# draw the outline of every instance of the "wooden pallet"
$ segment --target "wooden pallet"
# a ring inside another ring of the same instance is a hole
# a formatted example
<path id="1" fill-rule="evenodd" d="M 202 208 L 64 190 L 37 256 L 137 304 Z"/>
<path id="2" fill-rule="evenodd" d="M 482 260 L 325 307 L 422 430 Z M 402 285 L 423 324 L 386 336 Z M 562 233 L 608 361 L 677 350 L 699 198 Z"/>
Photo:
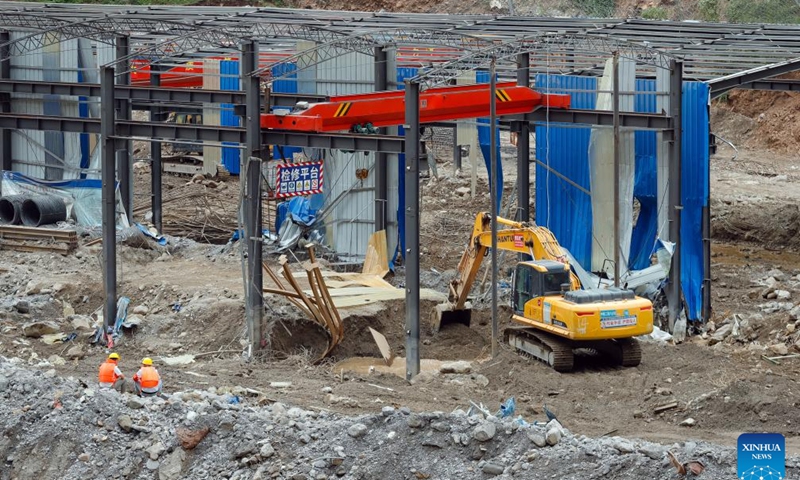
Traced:
<path id="1" fill-rule="evenodd" d="M 31 252 L 39 252 L 43 251 L 63 254 L 64 255 L 68 254 L 78 247 L 78 238 L 76 230 L 66 230 L 4 225 L 0 227 L 0 249 L 6 249 Z"/>

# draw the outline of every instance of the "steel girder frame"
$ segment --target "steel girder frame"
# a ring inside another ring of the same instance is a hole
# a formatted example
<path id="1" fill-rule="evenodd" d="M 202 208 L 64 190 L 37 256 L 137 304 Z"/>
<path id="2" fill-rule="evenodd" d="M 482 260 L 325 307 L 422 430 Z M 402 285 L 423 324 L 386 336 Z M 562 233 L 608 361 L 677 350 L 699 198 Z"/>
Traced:
<path id="1" fill-rule="evenodd" d="M 299 52 L 274 64 L 276 66 L 294 63 L 301 64 L 306 68 L 314 66 L 341 55 L 341 51 L 362 53 L 370 56 L 374 54 L 374 48 L 378 47 L 402 45 L 430 47 L 447 47 L 454 48 L 464 51 L 469 51 L 489 46 L 493 44 L 485 38 L 448 29 L 429 29 L 400 28 L 392 30 L 379 32 L 359 32 L 318 45 L 314 48 Z M 258 69 L 255 73 L 262 76 L 269 70 L 265 67 Z M 273 77 L 273 81 L 284 77 Z"/>
<path id="2" fill-rule="evenodd" d="M 733 89 L 738 88 L 753 82 L 763 80 L 778 75 L 800 70 L 800 57 L 794 59 L 763 66 L 708 81 L 711 91 L 711 99 L 715 98 Z M 787 84 L 786 90 L 789 90 L 794 86 Z M 773 80 L 779 82 L 784 80 Z"/>

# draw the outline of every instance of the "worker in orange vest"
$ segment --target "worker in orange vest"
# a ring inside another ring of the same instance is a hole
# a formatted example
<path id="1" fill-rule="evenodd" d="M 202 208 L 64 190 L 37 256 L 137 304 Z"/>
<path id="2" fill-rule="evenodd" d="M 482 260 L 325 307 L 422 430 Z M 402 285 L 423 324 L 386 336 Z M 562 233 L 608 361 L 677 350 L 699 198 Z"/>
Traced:
<path id="1" fill-rule="evenodd" d="M 154 368 L 152 359 L 148 358 L 144 358 L 142 361 L 142 366 L 133 377 L 136 393 L 141 396 L 154 396 L 160 394 L 162 387 L 162 382 L 158 371 Z"/>
<path id="2" fill-rule="evenodd" d="M 118 363 L 121 357 L 116 353 L 111 353 L 105 362 L 100 366 L 98 379 L 101 388 L 107 388 L 116 390 L 123 394 L 125 390 L 125 378 L 118 366 Z"/>

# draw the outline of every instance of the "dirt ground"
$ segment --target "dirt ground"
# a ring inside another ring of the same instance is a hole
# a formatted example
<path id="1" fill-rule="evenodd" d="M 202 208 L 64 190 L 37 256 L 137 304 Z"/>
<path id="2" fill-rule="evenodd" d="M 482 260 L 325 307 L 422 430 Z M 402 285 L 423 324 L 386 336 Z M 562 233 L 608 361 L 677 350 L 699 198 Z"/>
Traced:
<path id="1" fill-rule="evenodd" d="M 785 310 L 762 315 L 751 342 L 710 345 L 698 335 L 679 345 L 645 343 L 642 365 L 625 370 L 601 364 L 596 357 L 581 357 L 574 373 L 561 374 L 501 347 L 498 357 L 491 359 L 489 310 L 476 309 L 471 327 L 454 327 L 433 335 L 427 327 L 423 332 L 422 358 L 472 360 L 474 373 L 460 380 L 425 373 L 411 384 L 389 373 L 356 374 L 335 369 L 336 362 L 355 356 L 380 357 L 367 326 L 383 332 L 397 356 L 404 355 L 404 303 L 387 302 L 381 311 L 345 311 L 345 340 L 324 363 L 314 366 L 315 351 L 325 340 L 323 333 L 313 328 L 285 301 L 267 296 L 267 316 L 273 323 L 274 358 L 245 364 L 238 354 L 244 332 L 241 265 L 237 248 L 191 243 L 170 253 L 119 246 L 120 295 L 131 297 L 131 307 L 146 305 L 143 324 L 118 347 L 124 372 L 132 372 L 143 355 L 158 357 L 187 353 L 208 354 L 185 366 L 161 367 L 167 389 L 241 386 L 267 392 L 270 397 L 287 403 L 350 414 L 379 411 L 385 404 L 428 412 L 468 408 L 472 400 L 494 410 L 508 397 L 516 397 L 519 412 L 527 421 L 544 420 L 542 406 L 546 404 L 572 432 L 597 436 L 612 433 L 666 443 L 696 438 L 730 446 L 743 431 L 775 431 L 787 435 L 790 452 L 800 453 L 798 419 L 800 359 L 788 360 L 773 366 L 759 357 L 790 320 Z M 721 148 L 712 163 L 712 209 L 714 217 L 713 292 L 716 323 L 736 313 L 748 316 L 767 300 L 753 294 L 771 269 L 781 269 L 787 276 L 800 274 L 800 255 L 796 251 L 798 179 L 793 158 L 770 152 L 744 150 L 732 161 L 732 149 Z M 7 305 L 0 318 L 0 355 L 20 358 L 34 364 L 53 355 L 64 356 L 69 344 L 50 345 L 20 336 L 19 324 L 32 319 L 62 319 L 64 303 L 72 306 L 77 314 L 89 315 L 103 305 L 99 246 L 91 246 L 66 257 L 43 254 L 5 253 L 0 257 L 0 289 Z M 466 178 L 453 178 L 451 165 L 443 164 L 441 179 L 423 184 L 423 279 L 426 285 L 444 291 L 448 270 L 452 271 L 471 228 L 475 212 L 488 207 L 486 178 L 480 178 L 477 198 L 453 192 L 469 183 Z M 55 367 L 59 373 L 93 382 L 106 350 L 84 346 L 85 356 Z M 20 314 L 9 307 L 21 298 L 31 303 L 31 314 Z M 31 280 L 52 293 L 24 295 Z M 137 177 L 138 195 L 147 195 L 147 175 L 141 172 Z M 177 189 L 188 181 L 184 177 L 166 177 L 165 182 Z M 677 400 L 678 407 L 656 415 L 653 408 Z M 678 425 L 689 416 L 697 421 L 693 428 Z M 237 192 L 236 179 L 228 179 L 227 192 Z M 292 383 L 287 389 L 268 386 L 276 381 Z M 506 184 L 506 196 L 511 193 L 512 183 Z M 433 305 L 423 305 L 425 315 Z M 507 161 L 506 172 L 514 171 Z"/>

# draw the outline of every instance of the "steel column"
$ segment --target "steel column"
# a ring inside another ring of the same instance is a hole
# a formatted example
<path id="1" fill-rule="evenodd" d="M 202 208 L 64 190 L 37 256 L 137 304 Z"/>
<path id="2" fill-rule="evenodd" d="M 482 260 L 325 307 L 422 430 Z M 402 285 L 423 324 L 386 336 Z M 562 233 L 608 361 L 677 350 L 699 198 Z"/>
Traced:
<path id="1" fill-rule="evenodd" d="M 386 230 L 386 217 L 388 197 L 388 154 L 378 151 L 375 155 L 375 182 L 374 186 L 375 194 L 375 231 Z M 374 61 L 375 91 L 384 91 L 388 90 L 387 52 L 380 46 L 374 48 Z M 385 129 L 381 128 L 378 133 L 385 134 Z"/>
<path id="2" fill-rule="evenodd" d="M 11 129 L 0 129 L 0 169 L 8 171 L 12 170 Z M 10 39 L 10 33 L 3 30 L 0 34 L 0 79 L 10 79 L 10 59 L 8 43 Z M 0 113 L 11 113 L 10 94 L 0 94 Z"/>
<path id="3" fill-rule="evenodd" d="M 120 192 L 122 203 L 129 221 L 133 222 L 133 176 L 132 171 L 133 167 L 131 159 L 133 154 L 133 144 L 131 140 L 123 139 L 117 139 L 117 149 L 126 152 L 118 157 L 120 164 L 118 165 L 120 188 Z M 116 37 L 116 59 L 127 58 L 130 53 L 130 40 L 128 36 L 121 35 Z M 130 79 L 129 62 L 123 61 L 118 64 L 121 71 L 116 78 L 118 85 L 130 85 Z M 121 120 L 130 120 L 132 116 L 131 113 L 131 103 L 127 100 L 117 100 L 119 107 L 118 118 Z"/>
<path id="4" fill-rule="evenodd" d="M 248 255 L 247 270 L 246 315 L 251 356 L 261 349 L 262 333 L 261 326 L 264 306 L 262 292 L 263 292 L 262 249 L 261 158 L 260 104 L 261 103 L 260 77 L 251 75 L 258 67 L 259 48 L 257 41 L 249 41 L 242 46 L 241 63 L 242 86 L 245 90 L 246 100 L 245 126 L 246 130 L 246 149 L 243 156 L 244 167 L 242 171 L 246 183 L 245 190 L 245 198 L 242 203 L 245 210 L 245 235 Z"/>
<path id="5" fill-rule="evenodd" d="M 492 327 L 491 350 L 493 359 L 497 354 L 499 321 L 498 316 L 498 294 L 497 290 L 499 269 L 498 262 L 497 242 L 498 224 L 497 218 L 498 212 L 498 194 L 502 195 L 502 188 L 498 193 L 497 156 L 497 144 L 496 83 L 496 59 L 492 57 L 490 67 L 490 163 L 491 167 L 490 182 L 491 212 L 491 259 L 492 263 L 491 278 L 491 311 Z"/>
<path id="6" fill-rule="evenodd" d="M 419 235 L 420 225 L 419 170 L 420 124 L 419 96 L 420 90 L 419 84 L 406 79 L 405 84 L 405 188 L 405 226 L 406 298 L 406 379 L 410 380 L 420 372 L 420 353 L 419 349 L 420 333 L 420 266 Z"/>
<path id="7" fill-rule="evenodd" d="M 115 124 L 114 69 L 110 67 L 101 67 L 101 151 L 102 155 L 101 168 L 102 190 L 102 244 L 104 291 L 105 297 L 104 312 L 105 334 L 114 325 L 116 313 L 117 292 L 116 275 L 116 245 L 115 176 L 115 147 L 114 132 Z"/>
<path id="8" fill-rule="evenodd" d="M 519 123 L 517 146 L 517 164 L 518 198 L 517 219 L 522 222 L 529 222 L 530 216 L 530 123 L 526 122 Z M 530 53 L 524 53 L 517 56 L 517 85 L 529 86 L 530 80 Z"/>
<path id="9" fill-rule="evenodd" d="M 161 233 L 163 229 L 162 196 L 162 146 L 160 141 L 153 141 L 150 143 L 151 155 L 151 195 L 152 221 L 157 231 Z M 161 67 L 157 62 L 150 65 L 150 85 L 153 87 L 159 87 L 161 83 L 161 77 L 160 73 Z M 162 121 L 160 108 L 154 106 L 150 111 L 150 122 Z"/>
<path id="10" fill-rule="evenodd" d="M 673 140 L 670 144 L 670 156 L 668 194 L 669 240 L 675 244 L 669 277 L 668 301 L 669 309 L 669 326 L 671 332 L 682 308 L 681 263 L 681 240 L 682 182 L 682 105 L 683 61 L 672 60 L 670 67 L 670 113 L 674 130 Z"/>
<path id="11" fill-rule="evenodd" d="M 613 220 L 614 272 L 614 286 L 619 288 L 620 282 L 620 194 L 620 146 L 619 93 L 619 54 L 614 51 L 613 60 L 613 87 L 612 98 L 613 120 L 613 168 L 614 172 L 613 189 L 613 212 L 614 216 Z"/>

